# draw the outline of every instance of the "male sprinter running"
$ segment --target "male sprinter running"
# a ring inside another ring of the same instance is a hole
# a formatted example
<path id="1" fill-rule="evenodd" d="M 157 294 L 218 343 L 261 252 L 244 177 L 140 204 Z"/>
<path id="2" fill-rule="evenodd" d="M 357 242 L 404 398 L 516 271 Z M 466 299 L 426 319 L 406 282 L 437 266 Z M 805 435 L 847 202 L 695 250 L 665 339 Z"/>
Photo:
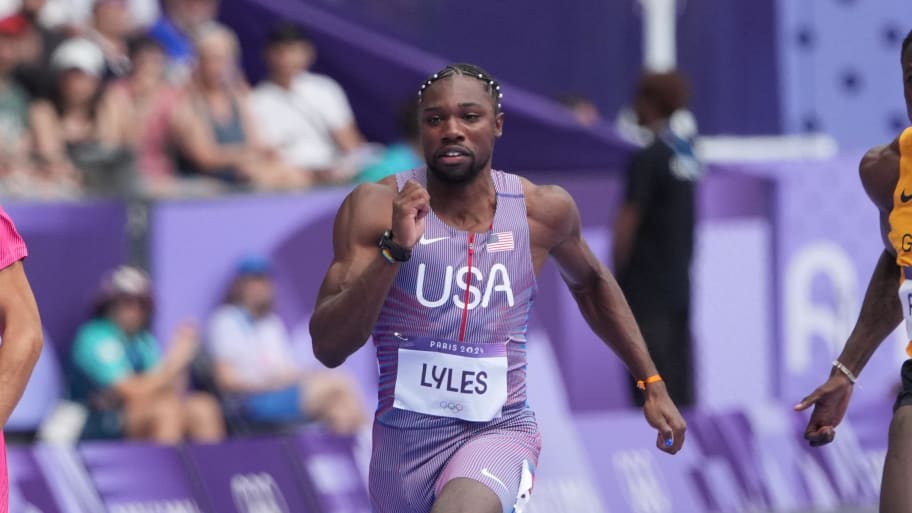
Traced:
<path id="1" fill-rule="evenodd" d="M 4 426 L 20 398 L 42 349 L 43 339 L 41 323 L 36 303 L 21 262 L 27 255 L 26 247 L 7 214 L 0 207 L 0 339 L 0 420 L 0 426 Z M 0 432 L 0 513 L 8 512 L 8 480 L 4 440 Z"/>
<path id="2" fill-rule="evenodd" d="M 804 435 L 813 447 L 833 442 L 836 427 L 845 415 L 855 381 L 869 359 L 885 337 L 893 331 L 905 316 L 907 332 L 912 340 L 912 128 L 908 128 L 888 145 L 872 148 L 863 158 L 860 165 L 861 180 L 867 194 L 879 210 L 881 230 L 885 247 L 874 269 L 857 322 L 840 355 L 833 363 L 829 379 L 795 406 L 796 411 L 814 407 Z M 880 513 L 904 513 L 912 511 L 912 489 L 908 480 L 912 467 L 912 358 L 902 364 L 901 375 L 902 386 L 895 403 L 881 485 Z M 901 64 L 907 115 L 912 121 L 912 30 L 901 45 Z M 912 356 L 912 341 L 906 351 Z"/>
<path id="3" fill-rule="evenodd" d="M 459 64 L 448 66 L 423 83 L 419 96 L 421 140 L 427 166 L 358 187 L 342 204 L 334 225 L 334 259 L 322 285 L 310 326 L 315 355 L 330 368 L 339 365 L 373 335 L 379 362 L 379 402 L 374 425 L 369 488 L 375 513 L 496 513 L 521 511 L 531 492 L 533 473 L 541 446 L 535 416 L 526 403 L 526 322 L 536 288 L 535 275 L 552 255 L 589 324 L 618 354 L 645 390 L 645 418 L 658 432 L 657 447 L 675 454 L 684 442 L 685 424 L 657 372 L 618 285 L 580 236 L 581 224 L 575 203 L 565 190 L 554 186 L 537 186 L 522 177 L 490 169 L 493 146 L 503 129 L 499 84 L 477 66 Z"/>

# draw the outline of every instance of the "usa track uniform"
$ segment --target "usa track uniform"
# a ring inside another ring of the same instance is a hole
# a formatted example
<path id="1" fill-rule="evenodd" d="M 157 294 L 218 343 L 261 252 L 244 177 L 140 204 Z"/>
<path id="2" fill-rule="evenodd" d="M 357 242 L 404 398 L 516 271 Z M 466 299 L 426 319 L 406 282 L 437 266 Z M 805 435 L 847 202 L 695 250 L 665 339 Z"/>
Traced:
<path id="1" fill-rule="evenodd" d="M 402 263 L 373 331 L 379 365 L 379 402 L 374 424 L 370 482 L 371 499 L 376 513 L 427 513 L 445 484 L 456 477 L 472 478 L 486 485 L 498 495 L 506 513 L 529 497 L 532 477 L 542 442 L 534 414 L 526 403 L 526 337 L 528 317 L 536 290 L 524 196 L 519 176 L 492 170 L 497 200 L 492 226 L 486 233 L 468 233 L 448 226 L 431 211 L 426 218 L 425 232 L 406 263 Z M 418 169 L 396 175 L 399 189 L 411 178 L 426 186 L 426 170 Z"/>
<path id="2" fill-rule="evenodd" d="M 23 259 L 27 256 L 27 250 L 24 241 L 18 233 L 12 221 L 0 207 L 0 270 L 4 269 Z M 8 509 L 8 497 L 9 489 L 5 442 L 2 432 L 0 432 L 0 513 L 6 513 Z"/>

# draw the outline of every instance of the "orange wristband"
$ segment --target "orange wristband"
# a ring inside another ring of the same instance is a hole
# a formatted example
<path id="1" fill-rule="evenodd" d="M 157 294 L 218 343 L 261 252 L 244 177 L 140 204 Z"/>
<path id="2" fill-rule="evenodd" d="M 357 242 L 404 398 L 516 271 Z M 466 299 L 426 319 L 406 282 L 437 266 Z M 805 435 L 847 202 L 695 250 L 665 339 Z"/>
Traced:
<path id="1" fill-rule="evenodd" d="M 639 380 L 635 383 L 638 389 L 646 391 L 646 385 L 651 384 L 658 382 L 663 381 L 659 374 L 655 374 L 646 378 L 645 380 Z"/>

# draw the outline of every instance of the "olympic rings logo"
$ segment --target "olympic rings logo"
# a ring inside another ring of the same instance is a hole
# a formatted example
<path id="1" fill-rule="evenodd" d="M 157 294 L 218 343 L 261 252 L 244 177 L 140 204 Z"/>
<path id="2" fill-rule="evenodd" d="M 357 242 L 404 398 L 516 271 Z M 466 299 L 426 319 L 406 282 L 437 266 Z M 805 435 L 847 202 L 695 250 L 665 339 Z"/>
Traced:
<path id="1" fill-rule="evenodd" d="M 453 412 L 461 412 L 464 408 L 462 403 L 457 403 L 444 400 L 440 402 L 439 406 L 443 409 L 451 410 L 449 411 Z"/>
<path id="2" fill-rule="evenodd" d="M 238 474 L 231 477 L 230 486 L 235 505 L 238 511 L 242 513 L 289 513 L 290 509 L 280 489 L 272 476 L 265 472 L 246 474 Z"/>

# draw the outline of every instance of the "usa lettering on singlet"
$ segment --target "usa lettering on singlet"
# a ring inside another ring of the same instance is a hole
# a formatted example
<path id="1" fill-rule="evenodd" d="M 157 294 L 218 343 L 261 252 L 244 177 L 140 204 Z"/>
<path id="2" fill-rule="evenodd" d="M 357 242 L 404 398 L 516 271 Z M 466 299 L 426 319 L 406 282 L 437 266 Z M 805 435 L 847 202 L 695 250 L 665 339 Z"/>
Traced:
<path id="1" fill-rule="evenodd" d="M 373 337 L 377 350 L 380 375 L 378 419 L 390 421 L 394 411 L 481 422 L 499 417 L 504 407 L 525 403 L 526 336 L 528 317 L 536 287 L 529 246 L 529 231 L 522 185 L 518 176 L 498 171 L 491 171 L 497 197 L 495 214 L 489 230 L 479 233 L 468 233 L 447 225 L 431 211 L 426 219 L 425 232 L 412 251 L 411 260 L 402 264 L 375 326 Z M 396 175 L 399 189 L 411 178 L 426 186 L 426 173 L 423 168 Z"/>
<path id="2" fill-rule="evenodd" d="M 905 321 L 906 330 L 910 341 L 906 350 L 912 358 L 912 128 L 908 128 L 900 135 L 900 161 L 899 178 L 893 194 L 893 205 L 889 218 L 890 231 L 889 239 L 896 253 L 896 263 L 901 269 L 899 296 Z"/>

